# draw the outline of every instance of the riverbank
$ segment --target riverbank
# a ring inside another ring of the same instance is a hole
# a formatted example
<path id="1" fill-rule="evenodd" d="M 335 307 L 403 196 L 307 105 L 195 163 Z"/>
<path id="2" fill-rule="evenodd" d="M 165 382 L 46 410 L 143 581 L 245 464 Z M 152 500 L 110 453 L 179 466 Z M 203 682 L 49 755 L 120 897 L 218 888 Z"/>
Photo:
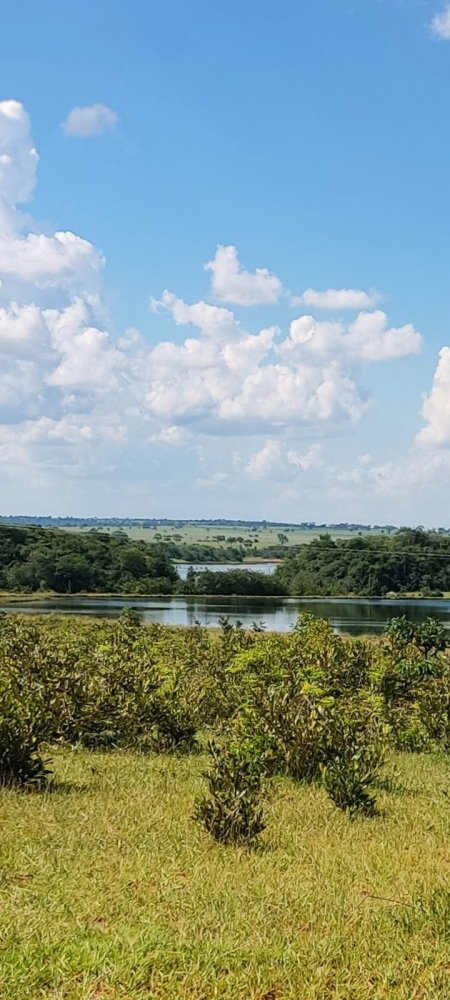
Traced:
<path id="1" fill-rule="evenodd" d="M 393 603 L 404 601 L 416 600 L 433 602 L 443 600 L 450 600 L 450 591 L 446 591 L 439 595 L 424 595 L 419 592 L 407 592 L 396 594 L 378 595 L 369 597 L 355 593 L 350 594 L 320 595 L 309 594 L 301 595 L 258 595 L 248 594 L 244 595 L 198 594 L 163 592 L 145 594 L 123 591 L 117 592 L 105 591 L 100 592 L 80 591 L 72 594 L 53 591 L 44 591 L 24 592 L 0 590 L 0 604 L 11 603 L 36 602 L 55 599 L 63 601 L 70 601 L 75 599 L 106 600 L 118 599 L 139 602 L 162 598 L 167 599 L 176 599 L 181 597 L 187 600 L 194 600 L 203 599 L 220 602 L 227 598 L 243 600 L 248 599 L 271 603 L 286 600 L 311 601 L 366 601 L 389 601 Z"/>

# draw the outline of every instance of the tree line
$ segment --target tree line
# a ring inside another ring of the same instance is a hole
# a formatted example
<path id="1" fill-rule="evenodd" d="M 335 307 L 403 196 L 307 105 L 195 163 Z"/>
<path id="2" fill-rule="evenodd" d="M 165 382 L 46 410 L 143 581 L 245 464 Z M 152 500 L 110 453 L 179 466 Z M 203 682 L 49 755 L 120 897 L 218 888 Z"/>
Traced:
<path id="1" fill-rule="evenodd" d="M 284 551 L 285 560 L 270 577 L 245 566 L 225 572 L 214 572 L 213 568 L 200 572 L 189 571 L 186 581 L 181 580 L 173 563 L 175 557 L 173 543 L 133 541 L 124 533 L 80 532 L 34 527 L 0 525 L 0 590 L 23 592 L 48 591 L 67 594 L 80 592 L 105 593 L 167 594 L 269 596 L 344 596 L 359 595 L 369 597 L 406 593 L 437 595 L 450 590 L 450 536 L 418 529 L 402 529 L 392 536 L 376 535 L 334 539 L 325 534 L 309 543 Z"/>
<path id="2" fill-rule="evenodd" d="M 277 570 L 275 576 L 286 592 L 292 595 L 337 596 L 361 595 L 369 597 L 384 596 L 390 593 L 419 593 L 426 596 L 437 595 L 450 590 L 450 538 L 438 532 L 429 532 L 419 529 L 401 529 L 395 535 L 389 536 L 380 535 L 362 536 L 349 539 L 335 539 L 325 534 L 308 544 L 296 547 Z"/>

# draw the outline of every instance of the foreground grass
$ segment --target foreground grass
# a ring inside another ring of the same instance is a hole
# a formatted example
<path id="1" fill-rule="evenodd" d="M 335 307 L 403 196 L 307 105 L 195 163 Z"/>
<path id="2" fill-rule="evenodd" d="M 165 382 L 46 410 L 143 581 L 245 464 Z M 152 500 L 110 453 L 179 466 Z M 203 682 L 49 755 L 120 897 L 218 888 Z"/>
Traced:
<path id="1" fill-rule="evenodd" d="M 218 846 L 191 819 L 194 798 L 201 785 L 202 760 L 63 752 L 54 757 L 57 784 L 43 795 L 1 791 L 0 916 L 1 925 L 0 992 L 2 1000 L 115 998 L 263 1000 L 341 1000 L 449 998 L 450 992 L 449 946 L 433 917 L 415 906 L 416 899 L 429 900 L 434 889 L 448 885 L 450 872 L 450 813 L 448 767 L 443 760 L 414 756 L 395 758 L 395 778 L 379 796 L 382 815 L 376 820 L 348 822 L 316 787 L 300 787 L 286 781 L 278 783 L 268 811 L 268 824 L 260 850 L 254 853 Z M 410 914 L 410 928 L 401 923 L 402 914 Z"/>

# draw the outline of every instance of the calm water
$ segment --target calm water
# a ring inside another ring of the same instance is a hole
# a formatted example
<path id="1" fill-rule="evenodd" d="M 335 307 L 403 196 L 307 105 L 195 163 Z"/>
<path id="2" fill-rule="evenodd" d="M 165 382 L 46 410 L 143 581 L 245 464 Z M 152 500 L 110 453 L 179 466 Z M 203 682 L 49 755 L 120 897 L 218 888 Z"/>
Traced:
<path id="1" fill-rule="evenodd" d="M 73 597 L 48 599 L 41 601 L 0 606 L 0 611 L 27 613 L 61 613 L 113 618 L 119 616 L 124 607 L 136 607 L 146 622 L 158 622 L 169 625 L 192 625 L 197 621 L 206 626 L 216 626 L 220 616 L 227 615 L 232 622 L 240 620 L 244 627 L 251 628 L 254 621 L 264 622 L 268 631 L 289 631 L 300 611 L 309 611 L 317 616 L 330 619 L 335 631 L 353 634 L 375 634 L 382 630 L 387 619 L 404 614 L 414 622 L 420 622 L 430 614 L 441 620 L 450 630 L 450 600 L 398 600 L 329 599 L 273 598 L 268 599 L 223 597 L 211 598 L 191 597 L 157 598 L 97 598 Z"/>
<path id="2" fill-rule="evenodd" d="M 267 575 L 271 575 L 277 567 L 278 563 L 274 562 L 248 563 L 215 563 L 211 564 L 199 563 L 180 563 L 176 564 L 177 571 L 181 579 L 185 580 L 190 566 L 196 572 L 202 572 L 208 570 L 215 572 L 226 572 L 232 570 L 249 570 L 253 572 L 259 572 Z"/>

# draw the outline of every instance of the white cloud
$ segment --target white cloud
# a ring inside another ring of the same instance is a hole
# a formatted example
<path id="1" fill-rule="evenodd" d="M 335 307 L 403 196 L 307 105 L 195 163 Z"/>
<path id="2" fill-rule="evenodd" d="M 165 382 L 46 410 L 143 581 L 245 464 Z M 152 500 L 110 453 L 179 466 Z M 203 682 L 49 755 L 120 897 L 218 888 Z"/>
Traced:
<path id="1" fill-rule="evenodd" d="M 101 103 L 95 103 L 88 106 L 77 106 L 71 110 L 67 118 L 63 124 L 63 128 L 67 135 L 84 138 L 91 137 L 112 129 L 118 124 L 118 115 L 109 107 Z"/>
<path id="2" fill-rule="evenodd" d="M 281 295 L 283 288 L 280 279 L 265 268 L 256 268 L 255 273 L 244 270 L 240 265 L 236 247 L 217 245 L 215 257 L 205 265 L 205 269 L 212 272 L 212 293 L 221 301 L 247 306 L 277 303 Z"/>
<path id="3" fill-rule="evenodd" d="M 422 339 L 411 324 L 392 328 L 385 313 L 360 311 L 353 322 L 319 322 L 312 315 L 294 318 L 287 336 L 275 325 L 246 329 L 230 308 L 203 299 L 188 303 L 168 290 L 152 304 L 152 337 L 131 328 L 116 333 L 102 304 L 101 274 L 104 260 L 93 244 L 74 233 L 40 228 L 19 206 L 32 197 L 38 160 L 26 111 L 17 101 L 0 103 L 0 486 L 3 505 L 45 507 L 80 509 L 81 496 L 94 514 L 104 504 L 127 513 L 149 509 L 168 514 L 170 496 L 176 513 L 181 500 L 202 505 L 201 492 L 226 496 L 239 516 L 245 496 L 266 516 L 267 503 L 274 508 L 285 501 L 298 511 L 298 494 L 317 487 L 320 496 L 332 494 L 334 479 L 350 492 L 357 480 L 369 494 L 397 480 L 389 463 L 366 461 L 347 484 L 322 456 L 327 437 L 335 439 L 358 423 L 371 404 L 355 373 L 357 361 L 386 361 L 418 352 Z M 220 248 L 210 265 L 216 298 L 239 304 L 274 304 L 283 292 L 280 280 L 264 268 L 251 273 L 240 268 L 236 248 Z M 423 443 L 450 442 L 450 420 L 445 399 L 450 396 L 450 365 L 443 351 L 431 393 L 424 405 Z M 443 477 L 443 464 L 427 455 L 426 468 Z M 277 490 L 261 490 L 261 480 L 274 481 Z M 302 449 L 299 441 L 321 440 Z M 335 307 L 344 309 L 342 297 Z"/>
<path id="4" fill-rule="evenodd" d="M 198 328 L 202 333 L 218 340 L 228 340 L 240 336 L 240 324 L 230 310 L 200 301 L 193 304 L 189 304 L 178 298 L 172 292 L 165 290 L 160 300 L 152 299 L 151 304 L 152 312 L 157 313 L 162 309 L 169 311 L 177 325 L 192 325 Z"/>
<path id="5" fill-rule="evenodd" d="M 102 257 L 89 241 L 83 239 L 70 232 L 56 232 L 53 236 L 31 233 L 24 238 L 17 236 L 0 236 L 0 274 L 3 279 L 11 277 L 18 281 L 34 282 L 38 287 L 48 287 L 55 286 L 73 289 L 92 285 L 104 263 Z"/>
<path id="6" fill-rule="evenodd" d="M 304 305 L 309 308 L 313 308 L 321 310 L 354 310 L 370 308 L 376 305 L 379 300 L 379 293 L 375 292 L 367 292 L 355 289 L 329 289 L 325 291 L 319 291 L 309 288 L 300 296 L 295 296 L 291 299 L 292 305 Z"/>
<path id="7" fill-rule="evenodd" d="M 175 425 L 171 425 L 164 428 L 156 435 L 151 439 L 155 441 L 171 447 L 183 447 L 189 443 L 192 436 L 186 428 Z"/>
<path id="8" fill-rule="evenodd" d="M 411 323 L 397 328 L 389 328 L 387 314 L 378 310 L 370 313 L 362 312 L 348 327 L 341 322 L 319 322 L 311 315 L 304 315 L 291 322 L 289 336 L 280 344 L 279 353 L 285 357 L 293 356 L 302 357 L 312 356 L 321 357 L 346 356 L 350 360 L 360 360 L 368 362 L 376 362 L 387 361 L 420 353 L 422 346 L 422 338 Z"/>
<path id="9" fill-rule="evenodd" d="M 294 480 L 299 474 L 308 472 L 322 466 L 321 447 L 317 444 L 310 446 L 308 450 L 302 454 L 292 449 L 284 450 L 282 442 L 274 439 L 267 439 L 262 448 L 253 454 L 245 467 L 245 471 L 252 479 L 268 479 L 276 481 Z"/>
<path id="10" fill-rule="evenodd" d="M 37 167 L 39 158 L 31 136 L 29 116 L 20 102 L 13 100 L 0 101 L 0 195 L 8 204 L 13 206 L 29 201 L 33 195 Z"/>
<path id="11" fill-rule="evenodd" d="M 98 386 L 103 389 L 112 388 L 116 385 L 119 366 L 126 367 L 125 356 L 112 343 L 109 333 L 90 324 L 87 304 L 78 298 L 63 311 L 47 310 L 45 314 L 46 320 L 52 336 L 52 341 L 59 354 L 59 363 L 46 378 L 47 385 L 62 387 L 75 387 Z"/>
<path id="12" fill-rule="evenodd" d="M 301 472 L 307 472 L 314 468 L 318 468 L 322 465 L 321 452 L 321 447 L 317 444 L 311 446 L 306 453 L 300 454 L 292 450 L 287 451 L 287 458 L 288 462 Z"/>
<path id="13" fill-rule="evenodd" d="M 446 4 L 448 5 L 438 14 L 432 19 L 431 26 L 432 33 L 438 37 L 445 40 L 450 40 L 450 4 Z"/>
<path id="14" fill-rule="evenodd" d="M 148 360 L 148 382 L 145 399 L 149 412 L 156 417 L 177 422 L 191 420 L 202 421 L 210 432 L 223 433 L 226 424 L 240 424 L 251 431 L 259 427 L 281 427 L 291 424 L 313 427 L 316 433 L 328 424 L 357 421 L 368 405 L 360 396 L 354 381 L 335 359 L 315 360 L 288 358 L 282 366 L 271 357 L 278 328 L 270 327 L 252 335 L 243 330 L 231 312 L 202 302 L 189 305 L 166 291 L 159 303 L 152 304 L 154 309 L 166 308 L 178 323 L 195 324 L 203 336 L 187 338 L 183 343 L 161 342 L 150 352 Z"/>
<path id="15" fill-rule="evenodd" d="M 427 423 L 417 436 L 418 445 L 437 447 L 450 446 L 450 347 L 446 346 L 441 349 L 430 393 L 423 400 L 422 413 Z"/>
<path id="16" fill-rule="evenodd" d="M 281 446 L 279 442 L 269 438 L 260 450 L 252 455 L 245 470 L 250 476 L 256 479 L 261 479 L 270 476 L 280 459 L 281 451 Z"/>
<path id="17" fill-rule="evenodd" d="M 388 328 L 388 316 L 380 310 L 370 313 L 361 313 L 350 326 L 346 346 L 351 356 L 367 361 L 386 361 L 418 354 L 422 348 L 423 344 L 421 335 L 417 332 L 412 324 L 407 324 L 397 328 Z"/>

